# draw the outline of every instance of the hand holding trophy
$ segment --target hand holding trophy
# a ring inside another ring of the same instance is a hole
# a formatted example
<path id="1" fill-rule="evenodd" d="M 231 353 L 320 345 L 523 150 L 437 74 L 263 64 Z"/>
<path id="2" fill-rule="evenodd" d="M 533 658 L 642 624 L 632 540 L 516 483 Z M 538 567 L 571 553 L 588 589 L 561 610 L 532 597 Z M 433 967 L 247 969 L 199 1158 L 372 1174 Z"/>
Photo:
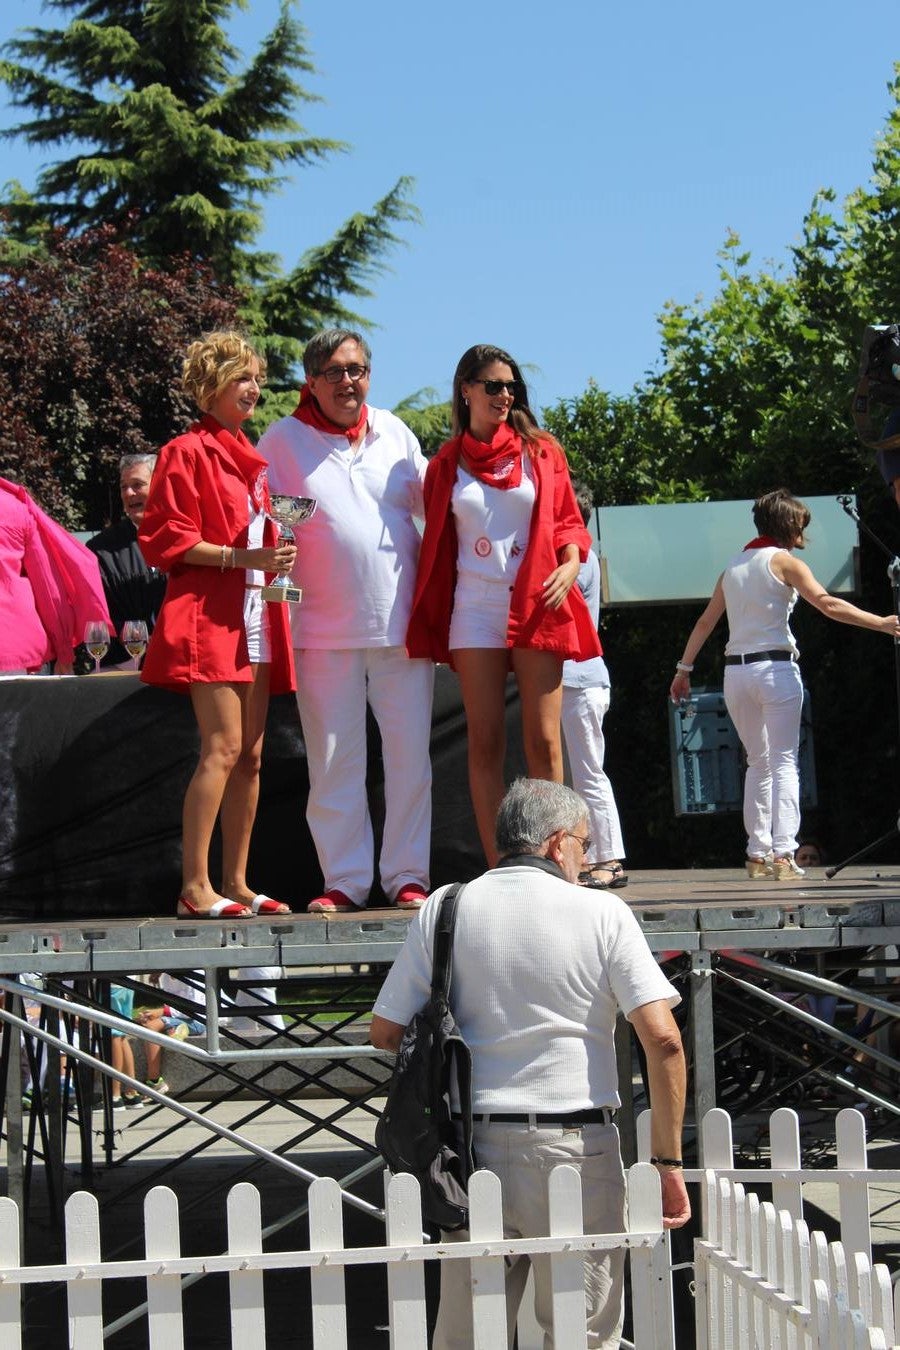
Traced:
<path id="1" fill-rule="evenodd" d="M 316 499 L 274 493 L 271 498 L 271 516 L 280 526 L 280 542 L 293 542 L 295 537 L 291 526 L 302 523 L 311 518 L 316 508 Z M 261 593 L 264 600 L 285 603 L 300 603 L 303 590 L 291 584 L 288 575 L 279 574 L 274 581 L 263 588 Z"/>

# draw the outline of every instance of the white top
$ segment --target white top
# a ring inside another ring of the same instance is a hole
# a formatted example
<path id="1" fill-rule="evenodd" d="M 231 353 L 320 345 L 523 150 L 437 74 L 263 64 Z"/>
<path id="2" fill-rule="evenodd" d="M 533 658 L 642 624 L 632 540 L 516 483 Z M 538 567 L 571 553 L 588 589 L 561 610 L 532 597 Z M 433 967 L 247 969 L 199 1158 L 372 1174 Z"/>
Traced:
<path id="1" fill-rule="evenodd" d="M 247 549 L 256 549 L 263 547 L 266 516 L 265 512 L 256 508 L 248 494 L 248 508 L 249 516 Z M 265 582 L 265 574 L 263 570 L 247 568 L 245 584 L 249 586 L 263 586 Z"/>
<path id="2" fill-rule="evenodd" d="M 457 568 L 459 574 L 512 584 L 519 569 L 528 541 L 536 492 L 532 468 L 528 456 L 523 454 L 521 479 L 518 487 L 503 489 L 484 483 L 470 474 L 460 464 L 452 492 L 452 505 L 458 545 Z"/>
<path id="3" fill-rule="evenodd" d="M 789 618 L 798 597 L 796 590 L 775 577 L 771 570 L 771 561 L 775 553 L 786 550 L 772 546 L 745 550 L 732 560 L 725 569 L 722 580 L 729 628 L 729 637 L 725 650 L 726 655 L 737 655 L 766 650 L 788 650 L 798 656 L 798 650 L 789 626 Z"/>
<path id="4" fill-rule="evenodd" d="M 627 1015 L 651 1001 L 680 1002 L 680 995 L 661 972 L 630 909 L 617 895 L 578 887 L 527 864 L 494 869 L 468 885 L 457 907 L 450 1003 L 473 1058 L 473 1108 L 478 1111 L 571 1111 L 619 1104 L 613 1035 L 617 1006 Z M 375 1013 L 404 1026 L 429 998 L 435 918 L 441 887 L 420 911 L 374 1005 Z"/>
<path id="5" fill-rule="evenodd" d="M 324 649 L 403 646 L 413 597 L 420 541 L 414 518 L 424 516 L 422 492 L 426 463 L 414 434 L 389 411 L 369 408 L 369 425 L 361 445 L 353 450 L 345 437 L 322 432 L 290 416 L 270 425 L 257 446 L 269 464 L 268 476 L 271 492 L 316 498 L 317 508 L 311 519 L 295 528 L 298 553 L 292 576 L 303 591 L 302 603 L 290 606 L 294 647 Z"/>
<path id="6" fill-rule="evenodd" d="M 581 662 L 570 659 L 563 662 L 562 685 L 568 688 L 610 688 L 610 679 L 608 670 L 602 655 Z M 581 565 L 576 582 L 583 595 L 595 627 L 599 626 L 601 591 L 601 577 L 598 557 L 592 548 L 588 553 L 585 563 Z"/>

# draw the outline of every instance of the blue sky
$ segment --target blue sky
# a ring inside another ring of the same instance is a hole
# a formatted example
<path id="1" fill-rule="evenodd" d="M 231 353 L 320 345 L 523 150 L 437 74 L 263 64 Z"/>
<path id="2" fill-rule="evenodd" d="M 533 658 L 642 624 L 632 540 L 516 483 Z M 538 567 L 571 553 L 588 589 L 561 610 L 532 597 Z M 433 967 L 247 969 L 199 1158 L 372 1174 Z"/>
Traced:
<path id="1" fill-rule="evenodd" d="M 364 312 L 376 326 L 371 402 L 389 406 L 423 386 L 446 396 L 461 351 L 478 340 L 505 345 L 531 372 L 533 403 L 540 407 L 583 391 L 589 379 L 624 394 L 658 359 L 657 315 L 667 298 L 685 301 L 716 291 L 717 251 L 729 229 L 737 230 L 758 265 L 783 263 L 816 189 L 831 185 L 841 198 L 869 177 L 872 148 L 888 110 L 893 55 L 869 25 L 856 29 L 846 3 L 760 0 L 738 8 L 697 0 L 627 6 L 602 0 L 516 0 L 515 4 L 462 7 L 408 0 L 309 0 L 298 7 L 318 73 L 308 84 L 324 101 L 299 112 L 307 131 L 351 142 L 351 152 L 303 170 L 267 205 L 264 243 L 291 264 L 305 248 L 321 243 L 347 216 L 374 203 L 403 173 L 414 176 L 423 225 L 403 228 L 407 246 L 396 251 Z M 275 20 L 278 0 L 252 0 L 234 24 L 233 39 L 248 55 Z M 3 0 L 0 42 L 22 26 L 60 21 L 34 0 Z M 15 142 L 3 144 L 0 178 L 32 183 L 40 163 L 34 154 Z M 0 127 L 13 124 L 19 116 L 0 101 Z"/>

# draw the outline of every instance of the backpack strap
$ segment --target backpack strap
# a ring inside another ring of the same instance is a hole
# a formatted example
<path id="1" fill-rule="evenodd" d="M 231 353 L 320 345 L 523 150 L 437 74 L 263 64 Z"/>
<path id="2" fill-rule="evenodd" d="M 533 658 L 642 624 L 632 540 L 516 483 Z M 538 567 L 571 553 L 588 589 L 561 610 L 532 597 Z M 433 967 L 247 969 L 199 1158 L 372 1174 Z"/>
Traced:
<path id="1" fill-rule="evenodd" d="M 431 993 L 433 998 L 442 995 L 448 1002 L 452 971 L 452 940 L 458 901 L 465 887 L 463 883 L 454 883 L 445 892 L 441 899 L 439 912 L 435 928 Z"/>
<path id="2" fill-rule="evenodd" d="M 449 993 L 452 975 L 452 942 L 458 903 L 465 888 L 465 883 L 454 883 L 445 891 L 435 928 L 432 983 L 432 999 L 441 995 L 449 1007 Z M 448 1058 L 448 1072 L 451 1058 L 455 1067 L 459 1096 L 463 1142 L 461 1154 L 463 1181 L 467 1182 L 474 1170 L 473 1127 L 471 1099 L 471 1082 L 472 1076 L 471 1053 L 461 1038 L 455 1037 L 447 1042 Z"/>

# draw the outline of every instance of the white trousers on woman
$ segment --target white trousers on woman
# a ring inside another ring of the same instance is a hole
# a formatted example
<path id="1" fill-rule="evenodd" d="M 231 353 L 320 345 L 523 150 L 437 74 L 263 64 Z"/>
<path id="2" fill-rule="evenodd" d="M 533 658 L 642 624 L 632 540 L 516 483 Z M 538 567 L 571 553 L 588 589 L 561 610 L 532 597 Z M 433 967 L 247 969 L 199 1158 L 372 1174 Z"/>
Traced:
<path id="1" fill-rule="evenodd" d="M 803 696 L 802 681 L 797 663 L 790 661 L 763 661 L 745 665 L 726 665 L 724 677 L 725 703 L 746 752 L 747 768 L 744 789 L 744 822 L 748 837 L 747 854 L 752 857 L 763 857 L 771 851 L 777 856 L 792 855 L 798 845 L 796 837 L 800 821 L 799 788 L 799 741 Z"/>
<path id="2" fill-rule="evenodd" d="M 385 824 L 380 860 L 380 879 L 386 895 L 392 900 L 406 883 L 416 883 L 429 890 L 431 807 L 430 738 L 434 667 L 430 660 L 410 659 L 403 647 L 376 647 L 338 650 L 295 649 L 297 696 L 311 782 L 306 814 L 327 889 L 339 889 L 358 906 L 365 906 L 374 877 L 374 841 L 366 787 L 367 755 L 366 710 L 370 704 L 381 733 L 385 799 Z"/>
<path id="3" fill-rule="evenodd" d="M 610 688 L 597 686 L 581 688 L 563 686 L 562 695 L 561 722 L 570 764 L 573 788 L 583 797 L 588 807 L 588 832 L 593 842 L 588 858 L 592 863 L 624 859 L 624 850 L 619 817 L 611 783 L 604 769 L 605 742 L 603 732 L 603 720 L 610 703 Z"/>

